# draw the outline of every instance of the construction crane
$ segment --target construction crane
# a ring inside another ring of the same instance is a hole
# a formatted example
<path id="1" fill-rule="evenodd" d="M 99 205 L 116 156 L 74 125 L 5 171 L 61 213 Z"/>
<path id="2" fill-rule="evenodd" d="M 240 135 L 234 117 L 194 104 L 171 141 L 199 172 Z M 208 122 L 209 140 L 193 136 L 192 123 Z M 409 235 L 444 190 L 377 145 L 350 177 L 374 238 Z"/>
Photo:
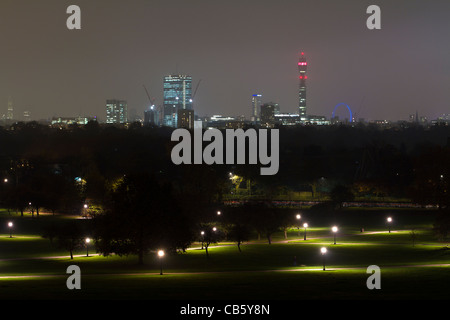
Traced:
<path id="1" fill-rule="evenodd" d="M 194 100 L 198 89 L 201 81 L 203 80 L 201 79 L 200 79 L 197 84 L 191 98 L 192 100 L 192 107 L 194 110 L 194 106 L 195 100 Z"/>
<path id="2" fill-rule="evenodd" d="M 358 116 L 363 106 L 364 102 L 366 96 L 364 95 L 357 111 L 354 115 L 355 122 L 356 120 L 357 122 L 357 114 Z"/>
<path id="3" fill-rule="evenodd" d="M 155 106 L 155 100 L 156 100 L 155 98 L 151 98 L 147 89 L 144 84 L 143 86 L 146 92 L 148 98 L 150 102 L 150 106 Z"/>
<path id="4" fill-rule="evenodd" d="M 162 106 L 157 106 L 155 103 L 156 99 L 151 97 L 145 85 L 143 85 L 144 88 L 148 98 L 150 102 L 150 107 L 151 109 L 155 108 L 157 110 L 158 114 L 158 121 L 161 121 L 162 119 Z"/>
<path id="5" fill-rule="evenodd" d="M 198 82 L 196 87 L 192 96 L 192 99 L 194 99 L 196 95 L 198 89 L 201 81 L 203 80 L 201 78 Z"/>

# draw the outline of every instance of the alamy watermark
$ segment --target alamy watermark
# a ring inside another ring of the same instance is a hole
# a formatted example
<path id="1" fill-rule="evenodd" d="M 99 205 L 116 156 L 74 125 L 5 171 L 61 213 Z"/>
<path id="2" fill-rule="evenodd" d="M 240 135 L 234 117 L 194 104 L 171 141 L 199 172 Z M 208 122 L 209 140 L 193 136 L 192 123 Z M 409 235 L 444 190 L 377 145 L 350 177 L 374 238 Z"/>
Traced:
<path id="1" fill-rule="evenodd" d="M 371 290 L 374 289 L 381 289 L 381 271 L 379 266 L 375 265 L 370 265 L 367 269 L 366 273 L 371 274 L 373 275 L 369 276 L 366 282 L 367 288 Z"/>
<path id="2" fill-rule="evenodd" d="M 81 272 L 80 268 L 76 265 L 71 265 L 67 268 L 66 272 L 67 274 L 71 274 L 66 281 L 66 285 L 69 290 L 77 289 L 81 289 Z"/>
<path id="3" fill-rule="evenodd" d="M 66 8 L 66 13 L 71 15 L 67 18 L 66 25 L 69 30 L 81 30 L 81 8 L 77 5 L 71 5 Z M 371 5 L 367 7 L 366 12 L 367 14 L 371 14 L 366 21 L 366 25 L 369 30 L 381 29 L 381 10 L 379 6 L 375 5 Z"/>
<path id="4" fill-rule="evenodd" d="M 225 129 L 225 138 L 220 130 L 213 128 L 207 129 L 203 134 L 202 121 L 195 121 L 193 138 L 191 132 L 186 129 L 179 128 L 172 132 L 171 141 L 180 141 L 173 148 L 171 154 L 172 162 L 177 165 L 182 164 L 246 164 L 246 158 L 248 158 L 248 164 L 258 164 L 258 159 L 260 164 L 267 167 L 260 168 L 260 175 L 275 175 L 279 169 L 279 133 L 278 129 L 259 129 L 258 132 L 252 128 L 246 130 L 240 129 Z M 268 149 L 269 139 L 269 131 L 270 133 L 270 155 Z M 203 148 L 203 142 L 211 142 Z M 224 153 L 224 139 L 225 141 L 225 156 Z"/>
<path id="5" fill-rule="evenodd" d="M 381 29 L 381 10 L 379 6 L 375 5 L 371 5 L 367 8 L 366 13 L 372 15 L 367 18 L 366 25 L 369 30 L 377 29 Z"/>
<path id="6" fill-rule="evenodd" d="M 72 14 L 67 18 L 66 23 L 66 25 L 69 30 L 72 30 L 77 29 L 77 30 L 81 29 L 81 10 L 79 6 L 75 5 L 69 5 L 71 6 L 67 7 L 66 12 L 68 14 Z"/>

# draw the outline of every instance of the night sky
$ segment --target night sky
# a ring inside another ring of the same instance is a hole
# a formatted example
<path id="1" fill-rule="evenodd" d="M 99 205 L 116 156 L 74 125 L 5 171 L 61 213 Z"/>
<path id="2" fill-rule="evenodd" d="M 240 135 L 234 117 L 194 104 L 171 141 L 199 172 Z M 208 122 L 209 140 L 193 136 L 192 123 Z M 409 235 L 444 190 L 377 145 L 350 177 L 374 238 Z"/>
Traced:
<path id="1" fill-rule="evenodd" d="M 0 5 L 0 114 L 6 113 L 8 97 L 12 96 L 17 120 L 21 120 L 23 110 L 30 110 L 34 120 L 46 119 L 57 116 L 97 115 L 101 121 L 105 119 L 105 101 L 110 98 L 127 99 L 130 113 L 133 108 L 140 115 L 148 105 L 144 84 L 158 104 L 162 103 L 163 77 L 174 72 L 193 76 L 193 87 L 202 78 L 195 101 L 195 111 L 200 116 L 217 114 L 250 116 L 252 93 L 263 94 L 263 102 L 278 102 L 282 112 L 297 112 L 298 98 L 298 54 L 304 50 L 308 61 L 307 114 L 331 116 L 334 105 L 343 102 L 350 104 L 357 118 L 374 119 L 406 119 L 415 112 L 432 119 L 450 111 L 450 1 L 427 1 L 295 0 L 145 0 L 115 1 L 109 0 L 69 1 L 1 0 Z M 381 30 L 368 30 L 366 8 L 373 3 L 381 7 Z M 81 8 L 81 30 L 67 30 L 67 7 L 73 3 Z"/>

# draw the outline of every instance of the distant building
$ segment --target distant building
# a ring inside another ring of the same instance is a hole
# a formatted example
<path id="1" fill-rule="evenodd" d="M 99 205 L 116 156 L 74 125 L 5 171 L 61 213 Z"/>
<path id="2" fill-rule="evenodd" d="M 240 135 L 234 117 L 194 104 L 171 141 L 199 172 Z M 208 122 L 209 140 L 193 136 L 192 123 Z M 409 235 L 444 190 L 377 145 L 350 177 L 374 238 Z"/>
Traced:
<path id="1" fill-rule="evenodd" d="M 442 125 L 446 126 L 450 125 L 450 114 L 443 114 L 443 115 L 438 117 L 437 119 L 433 120 L 431 120 L 431 125 Z"/>
<path id="2" fill-rule="evenodd" d="M 450 114 L 443 114 L 442 116 L 438 117 L 438 120 L 441 120 L 450 121 Z"/>
<path id="3" fill-rule="evenodd" d="M 77 117 L 53 117 L 51 121 L 51 125 L 53 126 L 57 126 L 62 127 L 75 124 L 80 125 L 86 125 L 89 121 L 94 120 L 96 120 L 96 117 L 83 117 L 79 116 Z"/>
<path id="4" fill-rule="evenodd" d="M 13 120 L 13 102 L 11 97 L 9 97 L 8 102 L 7 112 L 6 117 L 7 120 Z"/>
<path id="5" fill-rule="evenodd" d="M 26 121 L 24 122 L 31 121 L 31 112 L 29 111 L 24 111 L 23 114 L 23 120 Z"/>
<path id="6" fill-rule="evenodd" d="M 146 110 L 144 112 L 144 125 L 157 125 L 159 124 L 159 120 L 158 113 L 155 106 L 151 106 Z"/>
<path id="7" fill-rule="evenodd" d="M 169 75 L 164 77 L 164 85 L 163 83 L 164 91 L 163 114 L 163 121 L 162 125 L 170 127 L 176 127 L 178 122 L 177 120 L 178 114 L 178 109 L 188 110 L 192 110 L 192 77 L 187 75 Z"/>
<path id="8" fill-rule="evenodd" d="M 177 128 L 181 128 L 190 129 L 188 130 L 194 129 L 194 110 L 190 109 L 179 109 L 177 115 Z"/>
<path id="9" fill-rule="evenodd" d="M 275 125 L 276 121 L 275 115 L 279 114 L 280 110 L 279 105 L 276 103 L 270 102 L 272 103 L 266 103 L 262 105 L 261 104 L 260 117 L 260 122 L 261 126 L 266 127 L 272 127 Z"/>
<path id="10" fill-rule="evenodd" d="M 304 55 L 304 52 L 302 52 L 298 62 L 299 80 L 299 112 L 300 120 L 307 120 L 306 116 L 307 114 L 306 93 L 306 83 L 307 77 L 306 73 L 307 69 L 307 64 L 306 59 Z"/>
<path id="11" fill-rule="evenodd" d="M 261 99 L 262 95 L 260 94 L 253 94 L 252 97 L 252 112 L 251 121 L 255 122 L 258 121 L 259 121 L 259 109 L 262 103 L 261 104 Z"/>
<path id="12" fill-rule="evenodd" d="M 324 116 L 308 115 L 308 119 L 307 123 L 309 124 L 316 125 L 330 125 L 330 121 L 325 118 L 327 117 Z"/>
<path id="13" fill-rule="evenodd" d="M 387 120 L 373 120 L 369 121 L 369 124 L 374 124 L 378 126 L 383 127 L 389 126 L 391 125 L 391 121 Z"/>
<path id="14" fill-rule="evenodd" d="M 285 126 L 296 125 L 300 123 L 300 118 L 299 114 L 289 114 L 291 113 L 285 114 L 280 113 L 278 114 L 274 114 L 274 123 Z"/>
<path id="15" fill-rule="evenodd" d="M 204 125 L 206 128 L 227 129 L 239 129 L 251 124 L 251 122 L 247 121 L 244 120 L 242 116 L 237 117 L 233 117 L 218 115 L 213 115 L 213 116 L 206 120 Z"/>
<path id="16" fill-rule="evenodd" d="M 109 124 L 126 124 L 128 121 L 128 117 L 127 102 L 124 100 L 119 100 L 113 99 L 111 100 L 107 100 L 106 103 L 106 123 Z"/>

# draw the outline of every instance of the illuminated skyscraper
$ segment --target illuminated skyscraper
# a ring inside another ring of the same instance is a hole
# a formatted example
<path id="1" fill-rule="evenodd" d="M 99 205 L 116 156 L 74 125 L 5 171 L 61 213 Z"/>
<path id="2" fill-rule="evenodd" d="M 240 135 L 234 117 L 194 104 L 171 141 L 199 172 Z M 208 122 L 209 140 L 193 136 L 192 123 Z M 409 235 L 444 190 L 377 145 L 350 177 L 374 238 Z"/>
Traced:
<path id="1" fill-rule="evenodd" d="M 9 97 L 8 101 L 8 105 L 6 117 L 7 120 L 12 120 L 13 118 L 13 102 L 11 97 Z"/>
<path id="2" fill-rule="evenodd" d="M 164 91 L 163 114 L 163 125 L 171 127 L 176 127 L 178 122 L 177 119 L 178 115 L 178 111 L 183 109 L 192 110 L 192 77 L 187 75 L 169 75 L 164 77 Z"/>
<path id="3" fill-rule="evenodd" d="M 262 95 L 260 94 L 253 94 L 252 97 L 252 112 L 251 121 L 258 121 L 259 119 L 259 113 L 258 111 L 261 105 L 261 99 Z"/>
<path id="4" fill-rule="evenodd" d="M 306 59 L 304 55 L 304 52 L 302 52 L 298 62 L 299 78 L 299 112 L 300 120 L 307 120 L 306 111 L 306 81 L 307 77 L 306 73 L 307 69 L 307 64 Z"/>
<path id="5" fill-rule="evenodd" d="M 111 124 L 126 124 L 128 121 L 127 102 L 123 100 L 107 100 L 106 103 L 106 123 Z"/>

